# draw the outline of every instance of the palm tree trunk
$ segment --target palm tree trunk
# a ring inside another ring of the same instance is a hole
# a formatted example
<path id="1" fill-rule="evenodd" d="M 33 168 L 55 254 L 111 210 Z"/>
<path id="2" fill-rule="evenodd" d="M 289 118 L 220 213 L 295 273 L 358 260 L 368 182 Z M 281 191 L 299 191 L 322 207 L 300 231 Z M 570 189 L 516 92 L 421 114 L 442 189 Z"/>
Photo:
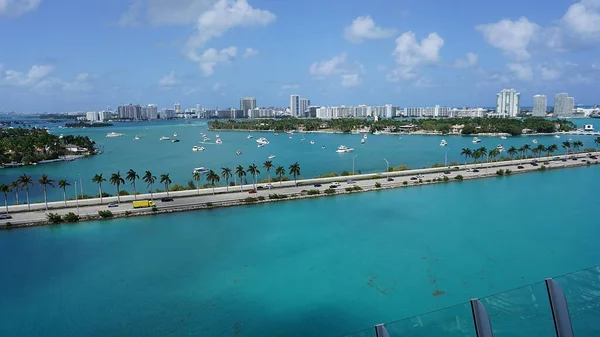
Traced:
<path id="1" fill-rule="evenodd" d="M 5 206 L 7 215 L 9 213 L 8 204 L 7 197 L 5 193 Z"/>
<path id="2" fill-rule="evenodd" d="M 26 201 L 28 206 L 28 210 L 31 210 L 29 199 L 28 189 L 26 189 Z"/>
<path id="3" fill-rule="evenodd" d="M 270 171 L 268 171 L 268 180 L 270 184 L 271 182 L 271 180 Z"/>
<path id="4" fill-rule="evenodd" d="M 253 177 L 253 187 L 254 185 L 253 189 L 256 190 L 256 174 L 254 174 Z"/>
<path id="5" fill-rule="evenodd" d="M 152 201 L 153 199 L 152 185 L 150 188 L 151 198 Z"/>
<path id="6" fill-rule="evenodd" d="M 67 206 L 66 195 L 66 188 L 63 188 L 63 197 L 65 206 Z"/>
<path id="7" fill-rule="evenodd" d="M 16 193 L 15 191 L 16 205 L 19 205 L 19 195 L 18 190 Z"/>
<path id="8" fill-rule="evenodd" d="M 243 190 L 243 187 L 242 176 L 240 176 L 240 192 L 244 191 Z"/>
<path id="9" fill-rule="evenodd" d="M 166 193 L 168 199 L 169 196 L 169 187 L 167 183 L 166 188 Z"/>
<path id="10" fill-rule="evenodd" d="M 44 199 L 45 203 L 45 207 L 46 211 L 48 210 L 48 206 L 47 197 L 46 187 L 43 187 Z"/>
<path id="11" fill-rule="evenodd" d="M 133 180 L 134 196 L 134 200 L 137 200 L 137 193 L 136 189 L 135 180 Z"/>
<path id="12" fill-rule="evenodd" d="M 215 194 L 214 187 L 215 187 L 213 182 L 212 187 L 213 196 Z"/>
<path id="13" fill-rule="evenodd" d="M 199 180 L 196 180 L 197 194 L 200 195 L 199 190 Z"/>
<path id="14" fill-rule="evenodd" d="M 120 203 L 120 194 L 119 185 L 117 185 L 117 193 L 118 203 Z"/>
<path id="15" fill-rule="evenodd" d="M 102 197 L 103 199 L 102 194 L 102 188 L 100 184 L 99 186 L 100 201 L 102 204 Z"/>
<path id="16" fill-rule="evenodd" d="M 280 182 L 280 186 L 282 186 L 282 176 L 279 177 L 280 181 L 278 182 Z"/>
<path id="17" fill-rule="evenodd" d="M 230 178 L 227 178 L 226 181 L 226 192 L 228 192 L 229 183 L 228 179 Z"/>

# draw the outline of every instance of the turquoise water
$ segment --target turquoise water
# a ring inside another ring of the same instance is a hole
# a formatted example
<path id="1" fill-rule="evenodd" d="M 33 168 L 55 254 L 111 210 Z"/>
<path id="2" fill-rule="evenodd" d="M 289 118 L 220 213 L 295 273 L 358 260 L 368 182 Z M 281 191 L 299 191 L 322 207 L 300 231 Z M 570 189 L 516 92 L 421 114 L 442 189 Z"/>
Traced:
<path id="1" fill-rule="evenodd" d="M 117 123 L 112 128 L 60 129 L 53 125 L 52 134 L 75 133 L 90 136 L 104 148 L 104 154 L 71 162 L 0 170 L 0 183 L 9 183 L 25 172 L 37 179 L 42 173 L 48 174 L 51 179 L 79 180 L 80 174 L 85 194 L 94 195 L 98 194 L 97 186 L 90 180 L 96 173 L 103 173 L 106 178 L 119 169 L 123 175 L 130 169 L 135 169 L 141 176 L 146 169 L 152 171 L 157 177 L 163 173 L 169 173 L 174 183 L 185 185 L 192 177 L 192 168 L 204 166 L 220 172 L 222 167 L 248 166 L 255 162 L 260 168 L 271 154 L 275 155 L 273 164 L 287 167 L 298 160 L 301 167 L 301 178 L 311 178 L 321 174 L 333 172 L 352 171 L 353 158 L 356 172 L 381 172 L 386 170 L 385 157 L 392 166 L 405 165 L 411 168 L 428 167 L 435 163 L 443 163 L 446 149 L 439 146 L 441 139 L 447 140 L 448 161 L 463 162 L 460 152 L 463 147 L 474 148 L 484 146 L 490 149 L 502 144 L 506 149 L 512 145 L 519 147 L 526 143 L 532 144 L 534 138 L 543 145 L 558 144 L 561 153 L 560 143 L 570 138 L 583 141 L 586 147 L 594 147 L 593 136 L 572 136 L 556 139 L 551 136 L 513 137 L 503 140 L 498 137 L 480 137 L 482 143 L 472 144 L 472 137 L 407 135 L 400 136 L 384 135 L 370 135 L 364 145 L 359 144 L 362 136 L 338 134 L 309 134 L 303 143 L 300 135 L 294 135 L 290 140 L 285 132 L 275 137 L 273 133 L 251 133 L 254 139 L 247 139 L 248 132 L 218 132 L 223 142 L 222 146 L 214 144 L 217 132 L 207 132 L 205 121 L 193 120 L 190 125 L 180 121 L 125 123 Z M 48 194 L 51 200 L 63 200 L 62 190 L 50 187 Z M 31 200 L 36 201 L 44 200 L 40 188 L 36 186 L 31 190 Z M 347 154 L 334 153 L 340 144 L 355 148 L 354 152 Z M 259 149 L 255 140 L 262 136 L 267 137 L 271 144 Z M 182 142 L 158 141 L 161 136 L 173 137 L 174 132 Z M 209 144 L 199 144 L 201 131 L 207 133 L 210 138 Z M 125 133 L 124 137 L 106 138 L 106 133 L 111 131 Z M 205 152 L 192 152 L 193 145 L 205 146 Z M 114 187 L 106 183 L 103 190 L 112 194 L 116 192 Z M 592 123 L 599 120 L 576 119 L 577 124 Z M 67 197 L 74 197 L 74 186 L 70 187 Z M 266 171 L 261 167 L 260 178 L 267 178 Z M 143 183 L 138 183 L 138 190 L 147 191 Z M 132 140 L 137 133 L 142 138 L 138 141 Z M 128 183 L 124 188 L 132 192 L 132 188 Z M 23 191 L 19 200 L 26 200 Z M 241 150 L 243 155 L 236 155 L 236 150 Z M 309 140 L 314 140 L 315 144 L 311 145 Z"/>
<path id="2" fill-rule="evenodd" d="M 600 231 L 591 205 L 600 186 L 600 166 L 595 166 L 440 185 L 416 187 L 352 195 L 206 211 L 0 232 L 0 336 L 315 336 L 326 335 L 335 336 L 406 317 L 542 280 L 546 277 L 582 269 L 600 262 L 597 240 Z"/>

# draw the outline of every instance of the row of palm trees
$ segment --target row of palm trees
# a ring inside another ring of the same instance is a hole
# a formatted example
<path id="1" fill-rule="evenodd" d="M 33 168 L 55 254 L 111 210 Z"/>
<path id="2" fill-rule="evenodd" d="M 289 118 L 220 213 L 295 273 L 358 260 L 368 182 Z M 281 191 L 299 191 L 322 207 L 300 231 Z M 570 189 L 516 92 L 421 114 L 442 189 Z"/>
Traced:
<path id="1" fill-rule="evenodd" d="M 534 156 L 541 157 L 541 155 L 545 153 L 549 156 L 558 150 L 558 146 L 554 144 L 547 146 L 540 144 L 534 147 L 529 144 L 524 144 L 522 147 L 518 148 L 511 146 L 506 152 L 513 160 L 516 155 L 520 154 L 520 158 L 527 158 L 530 150 Z M 489 150 L 483 147 L 476 149 L 463 148 L 460 155 L 465 157 L 465 165 L 469 157 L 474 159 L 475 164 L 479 158 L 487 157 L 487 161 L 493 160 L 496 157 L 500 156 L 502 150 L 496 148 Z M 581 141 L 569 142 L 571 141 L 564 141 L 560 146 L 565 149 L 567 155 L 573 147 L 577 153 L 584 145 Z M 596 144 L 600 144 L 600 137 L 595 140 Z"/>
<path id="2" fill-rule="evenodd" d="M 103 183 L 108 182 L 116 187 L 117 195 L 117 202 L 120 202 L 121 186 L 130 181 L 134 191 L 134 199 L 137 200 L 137 192 L 136 181 L 141 180 L 146 184 L 153 200 L 154 185 L 157 181 L 157 177 L 150 171 L 146 171 L 142 178 L 135 170 L 131 169 L 123 176 L 119 171 L 110 175 L 107 180 L 102 173 L 93 175 L 92 181 L 98 185 L 100 199 L 102 203 L 103 195 Z M 242 189 L 242 180 L 247 174 L 251 175 L 254 189 L 256 189 L 257 177 L 260 173 L 258 166 L 253 163 L 246 170 L 242 165 L 238 165 L 235 169 L 235 171 L 230 168 L 226 167 L 221 168 L 221 175 L 211 169 L 206 175 L 205 179 L 212 187 L 214 193 L 215 184 L 219 182 L 221 177 L 225 179 L 228 192 L 230 178 L 240 178 L 240 192 Z M 6 211 L 8 214 L 8 193 L 14 193 L 16 204 L 19 204 L 19 191 L 25 191 L 29 211 L 31 208 L 29 201 L 29 188 L 34 186 L 34 181 L 32 177 L 24 173 L 23 175 L 9 185 L 5 184 L 0 184 L 0 193 L 4 194 Z M 283 177 L 286 175 L 286 169 L 282 166 L 275 167 L 271 160 L 264 162 L 262 166 L 267 171 L 269 182 L 271 182 L 271 170 L 275 168 L 275 174 L 279 177 L 280 185 Z M 38 180 L 39 185 L 42 187 L 46 209 L 48 211 L 47 191 L 48 187 L 55 187 L 55 181 L 51 179 L 44 173 Z M 172 183 L 169 172 L 159 175 L 158 182 L 164 185 L 168 198 L 169 188 Z M 287 172 L 294 177 L 295 182 L 300 173 L 300 164 L 296 162 L 290 165 Z M 72 185 L 66 180 L 59 180 L 56 185 L 63 190 L 63 198 L 65 205 L 67 205 L 66 188 Z M 192 177 L 196 183 L 196 187 L 199 193 L 202 174 L 198 172 L 194 172 Z"/>

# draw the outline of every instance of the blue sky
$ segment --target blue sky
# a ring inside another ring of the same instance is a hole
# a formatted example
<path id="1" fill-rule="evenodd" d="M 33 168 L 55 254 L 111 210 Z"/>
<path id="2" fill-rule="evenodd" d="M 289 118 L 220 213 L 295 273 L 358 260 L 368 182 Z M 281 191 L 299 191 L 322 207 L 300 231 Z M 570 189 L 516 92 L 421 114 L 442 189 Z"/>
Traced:
<path id="1" fill-rule="evenodd" d="M 522 93 L 522 105 L 531 105 L 533 94 L 547 94 L 551 106 L 555 92 L 567 92 L 575 97 L 577 105 L 600 103 L 597 86 L 600 79 L 600 0 L 506 1 L 498 2 L 467 0 L 456 1 L 426 0 L 385 1 L 293 0 L 113 0 L 97 1 L 63 0 L 0 0 L 0 111 L 52 111 L 95 110 L 124 103 L 157 104 L 164 108 L 178 102 L 185 107 L 194 107 L 197 103 L 206 108 L 238 106 L 240 96 L 255 96 L 259 106 L 288 106 L 291 93 L 307 97 L 316 105 L 394 104 L 401 106 L 494 106 L 496 92 L 503 88 L 514 88 Z"/>

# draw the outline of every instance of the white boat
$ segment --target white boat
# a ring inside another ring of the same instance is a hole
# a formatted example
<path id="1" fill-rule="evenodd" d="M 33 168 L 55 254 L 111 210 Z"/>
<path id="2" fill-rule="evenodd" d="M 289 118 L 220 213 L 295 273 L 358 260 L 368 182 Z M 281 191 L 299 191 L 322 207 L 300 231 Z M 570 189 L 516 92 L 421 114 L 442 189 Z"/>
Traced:
<path id="1" fill-rule="evenodd" d="M 221 139 L 217 139 L 216 142 L 216 144 L 222 144 L 223 143 Z"/>
<path id="2" fill-rule="evenodd" d="M 138 136 L 137 134 L 134 138 L 135 140 L 139 140 L 140 138 L 139 134 Z"/>
<path id="3" fill-rule="evenodd" d="M 343 145 L 340 145 L 336 151 L 338 153 L 348 153 L 353 151 L 355 149 L 347 147 Z"/>
<path id="4" fill-rule="evenodd" d="M 584 129 L 583 129 L 585 132 L 590 131 L 594 131 L 594 126 L 591 124 L 585 124 L 584 127 Z"/>
<path id="5" fill-rule="evenodd" d="M 62 134 L 57 138 L 61 139 L 65 136 Z"/>
<path id="6" fill-rule="evenodd" d="M 474 137 L 472 141 L 472 143 L 476 144 L 474 143 L 480 143 L 481 141 L 479 138 L 475 137 Z"/>
<path id="7" fill-rule="evenodd" d="M 247 138 L 247 139 L 251 139 L 254 137 L 252 135 L 248 135 Z"/>
<path id="8" fill-rule="evenodd" d="M 501 136 L 500 138 L 504 140 L 508 139 L 507 138 L 506 136 Z"/>
<path id="9" fill-rule="evenodd" d="M 500 144 L 498 145 L 497 145 L 496 149 L 501 152 L 504 151 L 504 147 Z"/>
<path id="10" fill-rule="evenodd" d="M 216 134 L 216 138 L 219 138 L 221 136 L 218 134 Z"/>
<path id="11" fill-rule="evenodd" d="M 300 139 L 302 140 L 300 141 L 305 141 L 305 137 L 304 137 Z"/>
<path id="12" fill-rule="evenodd" d="M 363 137 L 363 139 L 367 139 L 367 134 L 364 134 Z"/>
<path id="13" fill-rule="evenodd" d="M 177 137 L 177 133 L 175 133 L 174 132 L 173 137 Z"/>
<path id="14" fill-rule="evenodd" d="M 312 139 L 310 142 L 311 145 L 314 145 L 315 143 Z"/>
<path id="15" fill-rule="evenodd" d="M 255 141 L 260 145 L 265 145 L 269 144 L 269 142 L 266 138 L 262 137 L 261 137 Z"/>
<path id="16" fill-rule="evenodd" d="M 292 139 L 292 136 L 289 136 L 289 139 Z"/>
<path id="17" fill-rule="evenodd" d="M 204 151 L 205 149 L 204 147 L 194 146 L 193 146 L 192 150 L 195 151 Z"/>
<path id="18" fill-rule="evenodd" d="M 440 147 L 441 146 L 443 147 L 447 145 L 447 143 L 443 138 L 440 143 Z"/>
<path id="19" fill-rule="evenodd" d="M 555 135 L 554 138 L 559 139 L 560 137 L 560 135 Z"/>
<path id="20" fill-rule="evenodd" d="M 532 142 L 533 144 L 537 144 L 539 142 L 535 139 L 533 139 Z"/>
<path id="21" fill-rule="evenodd" d="M 107 133 L 106 136 L 108 138 L 116 137 L 120 137 L 124 135 L 120 133 L 110 132 L 111 133 Z"/>
<path id="22" fill-rule="evenodd" d="M 258 146 L 258 148 L 260 148 L 264 146 L 266 144 L 260 143 L 256 146 Z"/>
<path id="23" fill-rule="evenodd" d="M 267 157 L 269 158 L 267 159 L 272 159 L 276 157 L 275 155 L 271 155 Z"/>
<path id="24" fill-rule="evenodd" d="M 237 150 L 236 153 L 236 155 L 241 155 L 242 153 L 242 151 L 241 150 Z"/>
<path id="25" fill-rule="evenodd" d="M 181 141 L 178 139 L 177 139 L 170 140 L 174 143 L 179 142 Z"/>
<path id="26" fill-rule="evenodd" d="M 322 149 L 325 149 L 327 147 L 324 145 L 323 144 Z"/>
<path id="27" fill-rule="evenodd" d="M 378 135 L 382 133 L 378 131 L 376 131 L 372 133 L 374 134 L 372 135 Z"/>
<path id="28" fill-rule="evenodd" d="M 208 168 L 202 167 L 198 167 L 193 170 L 193 174 L 194 173 L 204 174 L 210 172 L 210 169 Z"/>
<path id="29" fill-rule="evenodd" d="M 365 138 L 362 138 L 361 140 L 361 144 L 365 144 L 366 140 L 365 142 Z"/>
<path id="30" fill-rule="evenodd" d="M 163 141 L 164 140 L 170 140 L 170 137 L 164 136 L 162 138 L 161 136 L 159 140 Z"/>
<path id="31" fill-rule="evenodd" d="M 274 136 L 279 136 L 279 133 L 274 133 Z"/>

